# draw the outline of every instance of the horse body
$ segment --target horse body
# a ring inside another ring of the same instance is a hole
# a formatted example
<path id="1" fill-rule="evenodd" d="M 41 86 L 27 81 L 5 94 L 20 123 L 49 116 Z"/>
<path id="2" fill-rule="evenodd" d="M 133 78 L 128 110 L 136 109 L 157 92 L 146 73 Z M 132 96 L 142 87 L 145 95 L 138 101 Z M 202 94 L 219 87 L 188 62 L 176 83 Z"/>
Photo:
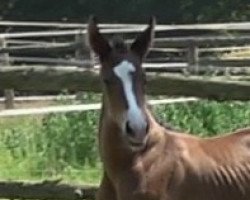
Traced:
<path id="1" fill-rule="evenodd" d="M 111 44 L 106 41 L 97 28 L 95 20 L 91 19 L 88 27 L 90 46 L 100 56 L 101 66 L 100 76 L 103 84 L 103 99 L 99 130 L 99 142 L 100 154 L 103 164 L 104 173 L 97 196 L 97 200 L 250 200 L 250 129 L 243 129 L 229 135 L 205 139 L 167 129 L 158 124 L 147 108 L 144 97 L 142 61 L 150 45 L 153 36 L 154 20 L 150 21 L 149 27 L 134 41 L 129 50 L 121 40 L 117 40 Z"/>
<path id="2" fill-rule="evenodd" d="M 104 163 L 105 175 L 110 182 L 115 197 L 114 200 L 189 200 L 250 200 L 250 151 L 249 147 L 250 135 L 250 129 L 243 130 L 220 138 L 215 138 L 203 139 L 182 133 L 176 133 L 168 130 L 155 124 L 150 131 L 150 137 L 146 149 L 140 152 L 133 153 L 121 142 L 120 144 L 115 132 L 111 133 L 107 130 L 115 130 L 109 126 L 106 131 L 102 132 L 102 136 L 107 138 L 102 138 L 101 143 L 102 158 Z M 107 198 L 99 198 L 104 200 Z"/>

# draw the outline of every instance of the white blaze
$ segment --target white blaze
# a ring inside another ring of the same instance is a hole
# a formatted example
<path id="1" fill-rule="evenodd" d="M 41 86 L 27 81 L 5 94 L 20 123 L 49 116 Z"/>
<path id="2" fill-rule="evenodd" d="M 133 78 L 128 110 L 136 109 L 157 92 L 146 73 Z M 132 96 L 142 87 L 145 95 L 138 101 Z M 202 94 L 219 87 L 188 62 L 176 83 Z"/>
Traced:
<path id="1" fill-rule="evenodd" d="M 136 97 L 133 91 L 132 80 L 131 72 L 132 73 L 136 71 L 135 67 L 131 62 L 124 60 L 116 66 L 114 68 L 114 72 L 116 75 L 122 82 L 123 87 L 125 96 L 128 104 L 127 119 L 129 121 L 129 125 L 133 128 L 136 129 L 135 131 L 146 127 L 146 121 L 144 116 L 142 112 L 137 103 Z"/>

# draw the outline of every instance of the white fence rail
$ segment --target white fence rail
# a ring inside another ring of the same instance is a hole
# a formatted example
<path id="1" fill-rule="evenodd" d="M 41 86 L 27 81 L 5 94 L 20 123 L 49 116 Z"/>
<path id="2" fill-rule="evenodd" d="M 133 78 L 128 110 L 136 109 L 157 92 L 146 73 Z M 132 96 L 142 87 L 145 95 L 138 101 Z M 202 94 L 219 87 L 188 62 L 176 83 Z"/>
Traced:
<path id="1" fill-rule="evenodd" d="M 8 110 L 4 110 L 0 111 L 0 117 L 11 117 L 16 116 L 35 115 L 40 115 L 53 113 L 57 113 L 76 112 L 81 112 L 85 111 L 98 110 L 102 107 L 100 103 L 95 103 L 97 104 L 91 104 L 73 105 L 53 106 L 48 107 L 36 108 L 15 109 Z M 193 102 L 199 100 L 196 98 L 178 98 L 177 99 L 173 99 L 153 100 L 149 100 L 149 105 L 151 105 L 170 104 L 188 102 Z"/>

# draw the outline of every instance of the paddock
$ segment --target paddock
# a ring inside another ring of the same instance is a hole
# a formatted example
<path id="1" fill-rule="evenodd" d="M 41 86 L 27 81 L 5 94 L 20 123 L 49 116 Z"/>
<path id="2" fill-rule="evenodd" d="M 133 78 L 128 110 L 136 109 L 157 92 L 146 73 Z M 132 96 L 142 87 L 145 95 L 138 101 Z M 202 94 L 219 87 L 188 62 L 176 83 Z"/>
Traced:
<path id="1" fill-rule="evenodd" d="M 29 115 L 41 115 L 53 113 L 82 112 L 90 110 L 96 110 L 100 108 L 100 104 L 57 105 L 34 108 L 18 108 L 18 102 L 39 102 L 54 101 L 58 96 L 43 96 L 48 92 L 60 94 L 61 91 L 66 90 L 73 95 L 65 97 L 71 100 L 77 100 L 76 95 L 78 91 L 100 93 L 101 91 L 98 74 L 99 64 L 95 55 L 91 52 L 85 39 L 86 31 L 86 24 L 49 23 L 41 22 L 22 22 L 0 21 L 1 31 L 11 27 L 11 31 L 7 33 L 0 33 L 1 42 L 0 55 L 0 91 L 4 94 L 1 98 L 0 102 L 5 108 L 0 110 L 0 117 L 14 117 Z M 204 24 L 194 25 L 157 25 L 155 43 L 143 66 L 147 74 L 148 84 L 147 90 L 148 94 L 153 96 L 166 95 L 169 99 L 159 100 L 151 100 L 149 104 L 168 104 L 199 101 L 199 99 L 204 99 L 220 101 L 242 101 L 246 102 L 250 100 L 250 61 L 249 56 L 236 57 L 238 52 L 250 52 L 250 22 L 245 23 Z M 0 198 L 9 199 L 60 199 L 64 200 L 85 199 L 94 199 L 97 186 L 88 186 L 64 184 L 59 181 L 52 181 L 48 180 L 34 183 L 26 183 L 15 181 L 0 183 Z M 129 44 L 132 38 L 146 26 L 142 24 L 100 24 L 101 31 L 109 38 L 116 34 L 121 34 Z M 32 93 L 41 94 L 32 98 Z M 23 96 L 22 93 L 29 94 L 29 96 Z"/>

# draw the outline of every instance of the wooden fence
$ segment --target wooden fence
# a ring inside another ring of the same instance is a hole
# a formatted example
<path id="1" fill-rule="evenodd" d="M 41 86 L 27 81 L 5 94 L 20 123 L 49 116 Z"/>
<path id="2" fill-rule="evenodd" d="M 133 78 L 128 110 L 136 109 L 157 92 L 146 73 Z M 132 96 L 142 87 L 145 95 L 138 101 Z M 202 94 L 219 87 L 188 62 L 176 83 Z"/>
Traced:
<path id="1" fill-rule="evenodd" d="M 156 73 L 179 73 L 180 75 L 173 80 L 168 75 L 162 76 L 158 79 L 154 79 L 152 75 L 149 75 L 149 79 L 155 81 L 149 81 L 149 92 L 156 94 L 194 96 L 224 100 L 248 100 L 249 96 L 246 91 L 249 86 L 249 82 L 232 82 L 232 78 L 227 82 L 215 82 L 209 79 L 204 85 L 204 80 L 198 77 L 194 78 L 187 77 L 187 75 L 211 74 L 216 75 L 230 74 L 231 75 L 250 75 L 250 59 L 246 58 L 225 58 L 217 57 L 217 55 L 232 51 L 249 50 L 250 36 L 247 35 L 250 29 L 250 23 L 231 23 L 229 24 L 178 25 L 160 25 L 156 26 L 156 35 L 155 44 L 143 66 L 145 67 L 147 72 Z M 98 68 L 96 59 L 90 51 L 85 39 L 86 31 L 86 24 L 76 24 L 33 22 L 7 22 L 1 21 L 0 26 L 3 30 L 7 28 L 12 31 L 0 34 L 1 43 L 0 54 L 0 61 L 2 65 L 0 68 L 0 90 L 5 89 L 6 103 L 6 108 L 14 108 L 14 92 L 10 89 L 21 90 L 48 90 L 52 91 L 65 89 L 74 90 L 94 90 L 100 92 L 99 88 L 92 88 L 93 82 L 97 86 L 99 85 L 97 77 L 89 74 L 93 74 L 93 70 Z M 145 25 L 131 24 L 100 24 L 101 31 L 109 37 L 115 34 L 122 34 L 127 42 L 130 43 L 132 38 L 139 32 L 145 28 Z M 85 69 L 84 73 L 77 73 L 83 68 Z M 195 88 L 202 88 L 206 88 L 195 92 Z M 247 76 L 238 78 L 248 80 Z M 229 91 L 232 91 L 226 95 L 224 94 Z M 43 64 L 43 68 L 38 66 Z M 208 87 L 205 85 L 211 85 L 212 87 Z M 193 35 L 189 35 L 191 31 Z M 219 89 L 212 89 L 214 87 Z"/>
<path id="2" fill-rule="evenodd" d="M 60 200 L 78 200 L 89 199 L 94 200 L 95 194 L 97 190 L 97 186 L 85 185 L 72 185 L 68 184 L 60 183 L 60 180 L 53 180 L 55 181 L 30 182 L 4 181 L 0 181 L 0 199 L 28 199 L 33 200 L 37 199 Z"/>
<path id="3" fill-rule="evenodd" d="M 155 43 L 146 61 L 143 65 L 149 74 L 149 79 L 155 81 L 149 81 L 149 92 L 156 95 L 161 94 L 173 95 L 196 96 L 204 98 L 226 100 L 249 100 L 249 96 L 245 91 L 249 88 L 250 60 L 248 57 L 238 58 L 221 56 L 232 51 L 250 51 L 250 37 L 248 33 L 250 32 L 250 22 L 242 23 L 205 24 L 187 25 L 157 25 Z M 100 91 L 97 77 L 93 75 L 93 71 L 98 69 L 98 63 L 93 54 L 89 49 L 85 39 L 86 31 L 86 24 L 78 24 L 34 22 L 22 22 L 0 21 L 0 28 L 3 33 L 0 33 L 0 90 L 5 90 L 6 104 L 6 108 L 13 108 L 14 89 L 19 91 L 24 90 L 36 91 L 43 90 L 57 91 L 63 89 L 92 91 L 92 82 L 97 84 L 93 90 L 98 92 Z M 101 30 L 108 37 L 112 37 L 113 34 L 122 34 L 127 43 L 131 43 L 131 39 L 139 32 L 145 28 L 145 25 L 135 24 L 100 24 Z M 205 75 L 225 75 L 231 77 L 227 80 L 216 82 L 212 79 L 204 81 L 198 76 L 194 77 L 193 75 Z M 161 73 L 160 77 L 156 79 L 152 78 L 152 73 Z M 179 73 L 174 76 L 175 80 L 172 80 L 171 75 L 165 73 Z M 197 92 L 192 92 L 196 88 L 202 88 Z M 240 79 L 246 81 L 238 83 Z M 78 74 L 83 68 L 85 71 Z M 229 91 L 228 95 L 223 94 Z M 205 85 L 211 85 L 212 87 L 208 87 Z M 236 75 L 241 77 L 234 78 Z M 171 80 L 173 84 L 169 84 Z M 214 87 L 219 89 L 211 89 Z"/>

